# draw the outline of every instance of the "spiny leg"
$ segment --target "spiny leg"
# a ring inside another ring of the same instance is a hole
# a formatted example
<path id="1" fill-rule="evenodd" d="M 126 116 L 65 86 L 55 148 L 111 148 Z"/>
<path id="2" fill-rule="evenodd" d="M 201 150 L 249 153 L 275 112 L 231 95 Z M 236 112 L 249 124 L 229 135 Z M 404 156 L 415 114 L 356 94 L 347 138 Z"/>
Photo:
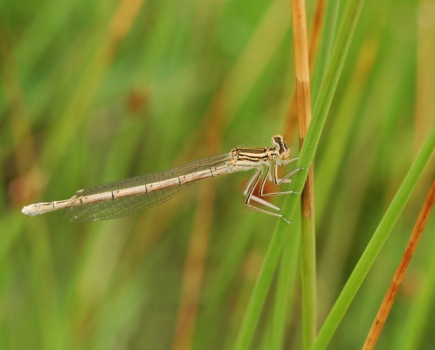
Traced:
<path id="1" fill-rule="evenodd" d="M 268 167 L 266 171 L 266 175 L 264 177 L 262 182 L 261 183 L 259 192 L 261 197 L 265 197 L 282 195 L 287 194 L 298 194 L 300 193 L 291 190 L 287 191 L 274 192 L 268 193 L 264 193 L 264 188 L 267 176 L 270 171 L 270 167 Z M 288 174 L 282 179 L 278 179 L 277 174 L 277 170 L 278 166 L 275 162 L 274 166 L 274 169 L 272 178 L 274 178 L 273 182 L 277 185 L 279 185 L 283 183 L 290 183 L 291 181 L 289 178 L 288 181 L 283 181 L 285 180 L 301 169 L 301 168 L 296 169 Z"/>
<path id="2" fill-rule="evenodd" d="M 292 181 L 288 179 L 290 177 L 300 170 L 305 168 L 299 168 L 287 174 L 284 178 L 280 179 L 278 173 L 278 169 L 279 165 L 271 159 L 271 164 L 268 168 L 268 177 L 269 181 L 277 185 L 279 185 L 282 183 L 289 183 Z M 298 158 L 297 157 L 292 159 L 286 164 L 285 165 L 289 164 L 289 163 L 297 160 Z M 273 171 L 269 171 L 271 167 L 272 169 L 273 167 Z"/>
<path id="3" fill-rule="evenodd" d="M 286 218 L 284 216 L 281 212 L 280 208 L 252 194 L 253 193 L 260 179 L 263 172 L 263 169 L 257 172 L 251 179 L 245 189 L 244 194 L 246 198 L 244 203 L 248 206 L 258 211 L 269 215 L 276 216 L 281 218 L 285 221 L 290 224 L 291 222 Z M 274 210 L 278 211 L 278 213 L 266 210 L 258 207 L 251 204 L 251 200 L 270 208 Z M 267 171 L 261 183 L 264 186 L 265 179 L 267 176 Z"/>
<path id="4" fill-rule="evenodd" d="M 257 178 L 261 175 L 262 171 L 261 170 L 257 170 L 254 174 L 250 179 L 247 184 L 243 193 L 244 196 L 246 197 L 252 186 L 253 182 L 258 182 L 258 180 Z M 255 189 L 255 186 L 254 187 Z"/>
<path id="5" fill-rule="evenodd" d="M 278 211 L 277 213 L 263 209 L 253 205 L 248 202 L 245 202 L 247 206 L 262 213 L 282 218 L 283 220 L 289 224 L 291 224 L 291 221 L 286 218 L 281 212 L 280 208 L 256 196 L 252 195 L 249 199 L 250 202 L 251 200 L 269 207 Z"/>

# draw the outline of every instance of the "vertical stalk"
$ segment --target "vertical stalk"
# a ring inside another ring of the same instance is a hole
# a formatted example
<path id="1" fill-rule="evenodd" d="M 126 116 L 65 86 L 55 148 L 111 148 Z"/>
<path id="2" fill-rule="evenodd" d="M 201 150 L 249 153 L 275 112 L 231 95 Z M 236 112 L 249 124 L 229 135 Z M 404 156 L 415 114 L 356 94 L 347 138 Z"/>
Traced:
<path id="1" fill-rule="evenodd" d="M 308 349 L 313 343 L 316 333 L 316 317 L 317 311 L 316 288 L 316 269 L 315 246 L 314 203 L 314 177 L 313 166 L 311 164 L 306 183 L 302 195 L 302 219 L 301 264 L 302 300 L 303 348 Z M 302 147 L 312 115 L 311 110 L 310 80 L 308 47 L 305 2 L 304 0 L 292 0 L 291 2 L 295 60 L 296 90 L 298 108 L 299 124 L 299 132 L 300 146 Z"/>
<path id="2" fill-rule="evenodd" d="M 435 200 L 435 178 L 433 179 L 429 193 L 421 210 L 401 260 L 383 300 L 363 346 L 362 350 L 373 350 L 375 347 L 394 302 L 408 267 L 428 219 Z"/>

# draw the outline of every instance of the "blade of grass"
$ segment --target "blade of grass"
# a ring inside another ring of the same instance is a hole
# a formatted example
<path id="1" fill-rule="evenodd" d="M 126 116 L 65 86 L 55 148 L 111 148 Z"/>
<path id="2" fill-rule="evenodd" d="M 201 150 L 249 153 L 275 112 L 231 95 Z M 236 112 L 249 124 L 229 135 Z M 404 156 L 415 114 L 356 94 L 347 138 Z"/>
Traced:
<path id="1" fill-rule="evenodd" d="M 350 132 L 349 139 L 352 143 L 342 145 L 346 153 L 331 144 L 339 142 L 346 130 L 335 130 L 335 125 L 330 129 L 333 135 L 337 131 L 340 135 L 326 144 L 323 155 L 323 164 L 316 167 L 318 176 L 321 177 L 323 186 L 318 186 L 316 193 L 316 217 L 321 226 L 322 218 L 327 226 L 322 232 L 328 232 L 327 240 L 324 244 L 322 254 L 318 259 L 320 284 L 327 283 L 328 287 L 322 291 L 322 302 L 323 310 L 319 310 L 320 314 L 327 315 L 343 285 L 343 276 L 348 277 L 346 260 L 352 259 L 352 247 L 361 229 L 357 227 L 364 214 L 363 203 L 372 182 L 379 181 L 379 168 L 381 160 L 377 158 L 383 146 L 392 147 L 388 143 L 392 135 L 387 133 L 382 125 L 392 123 L 388 120 L 394 120 L 397 124 L 403 115 L 399 112 L 405 109 L 409 92 L 409 86 L 413 84 L 413 74 L 404 73 L 413 71 L 412 59 L 413 54 L 405 55 L 401 54 L 404 59 L 397 63 L 388 61 L 383 64 L 387 69 L 394 65 L 398 68 L 384 78 L 379 75 L 385 70 L 373 67 L 373 73 L 362 93 L 366 97 L 357 102 L 353 94 L 346 94 L 345 101 L 338 111 L 333 122 L 340 121 L 347 125 L 346 118 L 356 120 L 358 133 Z M 338 187 L 324 188 L 332 185 L 333 176 L 330 172 L 335 172 L 336 179 L 340 178 L 342 174 L 349 174 L 359 165 L 358 175 L 349 180 L 342 182 Z M 380 95 L 379 91 L 384 91 L 391 80 L 396 76 L 396 88 L 390 90 L 388 96 Z M 377 117 L 379 123 L 372 122 L 370 115 L 375 107 L 382 118 Z M 326 217 L 326 208 L 331 207 L 331 194 L 334 198 L 333 206 L 336 207 Z M 367 148 L 367 141 L 375 133 L 377 138 L 371 139 L 369 148 Z M 328 168 L 324 157 L 332 157 Z M 398 71 L 404 72 L 399 76 L 393 74 Z M 341 160 L 342 166 L 337 165 L 337 158 Z M 355 82 L 348 85 L 351 91 L 353 86 Z M 398 54 L 394 50 L 390 57 Z M 347 105 L 353 99 L 355 104 Z M 328 200 L 326 196 L 328 190 L 330 194 Z M 377 221 L 371 227 L 376 228 Z M 348 202 L 351 197 L 352 207 Z M 383 105 L 381 101 L 389 101 Z M 381 41 L 380 47 L 385 48 Z M 365 84 L 360 80 L 360 86 Z M 347 212 L 344 218 L 342 212 Z M 352 113 L 357 116 L 351 117 Z"/>
<path id="2" fill-rule="evenodd" d="M 306 168 L 310 165 L 314 157 L 332 100 L 347 54 L 352 37 L 358 18 L 362 4 L 362 0 L 355 0 L 349 2 L 346 9 L 334 51 L 328 65 L 326 77 L 322 84 L 320 97 L 315 106 L 313 119 L 309 129 L 297 163 L 297 167 Z M 281 220 L 278 220 L 273 233 L 272 239 L 265 256 L 264 262 L 249 302 L 236 342 L 235 349 L 239 350 L 248 348 L 253 335 L 272 279 L 285 238 L 288 233 L 289 229 L 288 225 Z M 300 196 L 295 195 L 286 197 L 283 206 L 283 211 L 289 217 L 293 217 Z M 293 185 L 293 189 L 297 192 L 301 192 L 307 177 L 307 172 L 300 172 L 294 176 Z"/>
<path id="3" fill-rule="evenodd" d="M 316 7 L 314 13 L 310 31 L 309 47 L 308 54 L 309 52 L 310 72 L 311 72 L 318 54 L 319 43 L 320 41 L 325 14 L 326 0 L 318 0 L 316 3 Z"/>
<path id="4" fill-rule="evenodd" d="M 302 320 L 303 348 L 306 349 L 312 345 L 316 334 L 317 320 L 316 279 L 315 227 L 314 216 L 314 173 L 312 163 L 302 195 L 302 225 L 301 254 Z M 298 106 L 298 114 L 300 147 L 304 142 L 307 130 L 311 121 L 311 106 L 310 83 L 308 47 L 305 2 L 304 0 L 292 0 L 291 4 L 294 44 L 296 87 L 296 91 Z"/>
<path id="5" fill-rule="evenodd" d="M 210 279 L 206 281 L 203 294 L 208 299 L 207 307 L 199 314 L 198 325 L 198 330 L 194 342 L 193 349 L 203 349 L 208 347 L 210 341 L 215 342 L 222 337 L 219 333 L 219 328 L 209 326 L 213 323 L 222 322 L 222 317 L 215 317 L 221 314 L 222 305 L 226 305 L 228 295 L 232 284 L 237 278 L 238 270 L 247 251 L 252 238 L 252 234 L 256 228 L 256 222 L 252 220 L 242 220 L 236 224 L 235 232 L 239 233 L 226 242 L 226 246 L 232 247 L 219 258 L 219 269 Z M 216 251 L 222 251 L 218 246 Z"/>
<path id="6" fill-rule="evenodd" d="M 325 0 L 319 0 L 317 2 L 313 20 L 311 24 L 309 43 L 309 51 L 308 49 L 310 70 L 311 71 L 318 54 L 318 44 L 320 40 L 321 32 L 321 26 L 322 26 L 325 8 Z M 298 122 L 298 104 L 296 91 L 295 89 L 292 96 L 291 101 L 288 107 L 287 113 L 285 130 L 293 135 L 293 130 L 295 130 Z"/>
<path id="7" fill-rule="evenodd" d="M 355 72 L 348 85 L 348 92 L 338 108 L 331 123 L 331 129 L 330 134 L 335 136 L 324 145 L 323 154 L 316 165 L 316 173 L 322 180 L 322 186 L 318 186 L 316 190 L 316 216 L 318 224 L 321 225 L 331 199 L 331 195 L 334 190 L 334 185 L 343 164 L 343 162 L 348 151 L 348 143 L 352 136 L 352 129 L 357 121 L 358 116 L 360 101 L 367 87 L 367 80 L 370 75 L 373 65 L 377 55 L 377 47 L 373 48 L 366 44 L 361 51 L 357 60 Z"/>
<path id="8" fill-rule="evenodd" d="M 235 348 L 239 350 L 244 349 L 248 349 L 261 311 L 274 274 L 275 268 L 278 262 L 281 250 L 288 235 L 283 234 L 279 235 L 274 232 L 272 239 L 265 256 L 264 262 L 250 299 L 247 310 L 243 319 L 241 328 L 239 332 Z M 279 220 L 277 226 L 278 227 L 288 225 L 283 220 Z"/>
<path id="9" fill-rule="evenodd" d="M 427 221 L 435 199 L 435 180 L 433 180 L 429 193 L 421 210 L 404 253 L 387 291 L 370 330 L 363 347 L 364 350 L 375 349 L 376 344 L 390 311 L 399 290 L 408 267 Z"/>
<path id="10" fill-rule="evenodd" d="M 333 307 L 320 331 L 313 348 L 318 350 L 326 348 L 348 308 L 360 287 L 375 259 L 389 235 L 393 227 L 403 210 L 406 203 L 424 170 L 435 147 L 435 123 L 431 131 L 422 148 L 402 183 L 371 239 Z"/>
<path id="11" fill-rule="evenodd" d="M 340 1 L 327 1 L 326 6 L 323 25 L 321 39 L 314 67 L 313 75 L 312 88 L 312 92 L 313 100 L 316 101 L 321 84 L 324 77 L 325 70 L 330 57 L 331 52 L 335 35 L 337 23 L 337 17 L 340 6 Z"/>
<path id="12" fill-rule="evenodd" d="M 300 216 L 296 215 L 293 224 L 295 228 L 295 233 L 289 236 L 281 257 L 278 278 L 274 303 L 274 309 L 272 317 L 272 332 L 269 344 L 269 348 L 274 349 L 282 349 L 284 342 L 284 333 L 286 325 L 286 322 L 292 318 L 292 309 L 288 308 L 289 303 L 292 299 L 295 289 L 295 283 L 299 258 L 300 236 Z"/>
<path id="13" fill-rule="evenodd" d="M 299 259 L 300 238 L 299 234 L 300 222 L 300 216 L 296 216 L 295 225 L 297 234 L 291 235 L 288 244 L 288 248 L 284 250 L 281 261 L 274 301 L 274 309 L 272 317 L 272 322 L 273 326 L 269 344 L 273 349 L 279 349 L 283 347 L 284 339 L 284 330 L 286 326 L 286 320 L 292 319 L 288 309 L 288 299 L 292 300 L 289 293 L 293 295 L 294 289 L 290 289 L 294 283 L 296 264 Z M 325 9 L 325 0 L 317 1 L 310 35 L 309 44 L 310 49 L 308 50 L 310 67 L 312 67 L 318 51 L 318 47 Z M 297 102 L 297 94 L 294 93 L 287 116 L 287 131 L 294 130 L 298 119 Z"/>

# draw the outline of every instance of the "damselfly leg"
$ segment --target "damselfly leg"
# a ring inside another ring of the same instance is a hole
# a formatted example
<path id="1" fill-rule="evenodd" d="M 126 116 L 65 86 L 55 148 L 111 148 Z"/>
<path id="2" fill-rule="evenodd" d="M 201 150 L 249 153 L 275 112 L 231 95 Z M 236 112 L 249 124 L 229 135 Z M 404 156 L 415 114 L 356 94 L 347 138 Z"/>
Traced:
<path id="1" fill-rule="evenodd" d="M 290 222 L 282 213 L 279 207 L 261 198 L 262 197 L 283 195 L 286 194 L 299 194 L 294 191 L 285 191 L 266 193 L 264 191 L 265 184 L 267 180 L 277 185 L 291 182 L 290 177 L 302 169 L 296 169 L 287 174 L 284 178 L 280 179 L 277 176 L 277 164 L 273 164 L 274 170 L 271 174 L 271 166 L 266 167 L 266 170 L 263 168 L 257 171 L 250 179 L 243 193 L 245 197 L 245 204 L 250 207 L 260 212 L 274 216 L 280 217 L 289 224 Z M 251 201 L 271 209 L 269 210 L 261 208 L 251 203 Z M 260 184 L 259 192 L 259 196 L 255 195 L 254 192 L 258 184 Z"/>
<path id="2" fill-rule="evenodd" d="M 287 184 L 292 182 L 291 181 L 290 177 L 302 170 L 305 170 L 305 168 L 298 168 L 290 172 L 281 179 L 280 180 L 277 176 L 277 171 L 278 165 L 274 163 L 274 172 L 271 172 L 270 167 L 267 168 L 265 176 L 264 176 L 260 185 L 259 193 L 261 197 L 275 196 L 287 194 L 300 194 L 299 192 L 291 191 L 293 190 L 285 191 L 273 192 L 265 193 L 264 190 L 266 180 L 268 180 L 276 185 L 279 185 L 287 183 Z M 268 178 L 270 173 L 274 174 L 273 176 L 272 174 L 272 179 Z"/>
<path id="3" fill-rule="evenodd" d="M 284 216 L 281 212 L 280 208 L 272 204 L 253 194 L 253 193 L 259 182 L 261 178 L 263 173 L 263 169 L 258 170 L 250 180 L 244 192 L 245 197 L 245 204 L 249 207 L 260 212 L 270 215 L 282 218 L 285 221 L 290 224 L 291 222 L 286 218 Z M 277 211 L 276 212 L 270 211 L 251 204 L 251 200 L 252 201 L 270 208 Z"/>
<path id="4" fill-rule="evenodd" d="M 279 165 L 275 162 L 271 162 L 272 165 L 273 163 L 273 172 L 271 171 L 269 172 L 270 176 L 270 181 L 278 185 L 282 183 L 290 183 L 291 181 L 290 177 L 295 173 L 304 168 L 298 168 L 291 172 L 287 174 L 281 179 L 279 177 L 278 171 Z M 287 165 L 298 160 L 298 156 L 294 158 L 290 159 L 286 164 Z"/>

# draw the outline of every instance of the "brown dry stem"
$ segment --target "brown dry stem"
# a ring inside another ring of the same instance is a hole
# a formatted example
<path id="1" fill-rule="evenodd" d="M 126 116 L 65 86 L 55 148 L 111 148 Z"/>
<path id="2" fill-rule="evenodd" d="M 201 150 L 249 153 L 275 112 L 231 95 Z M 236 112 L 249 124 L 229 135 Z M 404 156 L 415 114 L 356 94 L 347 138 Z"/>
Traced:
<path id="1" fill-rule="evenodd" d="M 406 272 L 427 221 L 435 200 L 435 179 L 434 179 L 425 202 L 421 210 L 401 260 L 383 300 L 363 346 L 362 350 L 369 350 L 374 349 L 381 332 L 388 316 Z"/>
<path id="2" fill-rule="evenodd" d="M 317 322 L 316 281 L 314 210 L 314 195 L 313 168 L 311 164 L 306 184 L 302 194 L 302 252 L 301 256 L 302 274 L 303 318 L 303 342 L 304 348 L 309 348 L 314 341 L 316 333 Z M 305 1 L 303 0 L 291 0 L 293 30 L 295 62 L 296 88 L 296 93 L 299 122 L 299 131 L 300 147 L 303 143 L 312 117 L 311 106 L 309 62 Z"/>

